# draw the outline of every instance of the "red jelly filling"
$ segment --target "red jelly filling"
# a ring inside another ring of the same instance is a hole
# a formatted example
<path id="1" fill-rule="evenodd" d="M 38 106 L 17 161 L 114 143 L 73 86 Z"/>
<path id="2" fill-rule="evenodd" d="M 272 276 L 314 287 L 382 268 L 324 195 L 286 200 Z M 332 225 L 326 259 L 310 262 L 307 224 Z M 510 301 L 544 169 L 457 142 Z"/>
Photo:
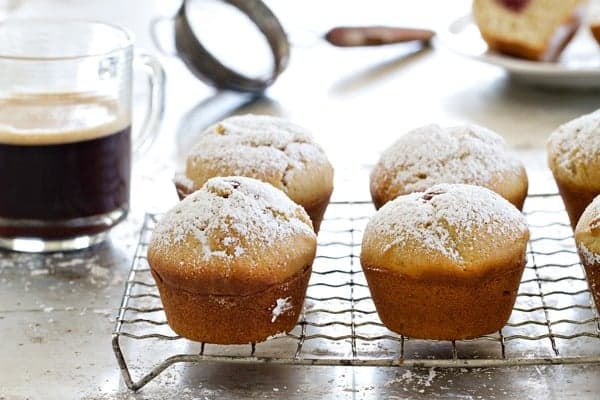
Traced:
<path id="1" fill-rule="evenodd" d="M 519 12 L 525 8 L 531 0 L 495 0 L 504 6 L 505 7 L 515 12 Z"/>

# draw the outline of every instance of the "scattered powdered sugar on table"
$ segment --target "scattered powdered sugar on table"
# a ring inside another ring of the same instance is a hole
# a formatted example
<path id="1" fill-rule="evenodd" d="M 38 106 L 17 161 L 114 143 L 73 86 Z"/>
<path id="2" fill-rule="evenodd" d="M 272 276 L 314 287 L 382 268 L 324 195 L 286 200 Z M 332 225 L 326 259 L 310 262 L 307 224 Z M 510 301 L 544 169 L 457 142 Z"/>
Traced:
<path id="1" fill-rule="evenodd" d="M 176 244 L 186 243 L 188 249 L 198 252 L 199 258 L 206 259 L 216 257 L 230 260 L 245 254 L 251 249 L 255 251 L 265 251 L 275 242 L 292 237 L 297 234 L 314 236 L 310 221 L 304 210 L 289 199 L 284 193 L 270 185 L 251 178 L 237 177 L 211 178 L 202 188 L 186 198 L 166 214 L 156 226 L 150 245 L 159 250 L 165 250 Z"/>
<path id="2" fill-rule="evenodd" d="M 576 165 L 587 162 L 600 163 L 600 109 L 590 114 L 584 115 L 573 120 L 559 127 L 556 131 L 552 133 L 548 141 L 550 157 L 554 159 L 564 172 L 572 177 L 576 176 L 580 172 Z"/>
<path id="3" fill-rule="evenodd" d="M 386 382 L 384 386 L 389 387 L 397 384 L 401 384 L 405 385 L 413 383 L 417 386 L 430 387 L 437 374 L 434 367 L 432 367 L 427 370 L 428 372 L 426 376 L 421 374 L 421 370 L 417 370 L 413 371 L 407 369 L 402 375 L 390 381 Z"/>
<path id="4" fill-rule="evenodd" d="M 271 322 L 274 323 L 279 316 L 285 312 L 290 310 L 294 307 L 291 303 L 291 299 L 292 298 L 289 297 L 285 298 L 280 298 L 276 300 L 276 304 L 273 310 L 272 311 L 272 318 Z"/>
<path id="5" fill-rule="evenodd" d="M 594 253 L 587 248 L 583 243 L 578 244 L 578 249 L 579 253 L 584 260 L 585 263 L 588 264 L 596 265 L 600 265 L 600 253 Z"/>
<path id="6" fill-rule="evenodd" d="M 318 168 L 329 163 L 323 150 L 306 130 L 284 119 L 270 116 L 249 115 L 230 117 L 207 129 L 200 137 L 188 156 L 186 180 L 179 175 L 174 179 L 188 187 L 191 180 L 213 175 L 216 171 L 230 175 L 236 175 L 260 178 L 268 177 L 274 174 L 279 174 L 282 188 L 286 186 L 285 177 L 293 170 L 301 170 L 310 164 Z"/>
<path id="7" fill-rule="evenodd" d="M 525 219 L 517 209 L 502 197 L 483 187 L 459 184 L 439 184 L 422 193 L 414 193 L 400 197 L 388 203 L 378 211 L 367 225 L 364 237 L 379 238 L 393 238 L 392 242 L 386 244 L 382 241 L 382 254 L 394 247 L 408 245 L 417 246 L 426 252 L 441 254 L 457 262 L 465 261 L 458 250 L 459 245 L 476 247 L 480 234 L 494 234 L 499 241 L 506 237 L 512 238 L 521 237 L 527 229 Z"/>
<path id="8" fill-rule="evenodd" d="M 416 129 L 403 135 L 387 150 L 383 153 L 373 176 L 375 180 L 389 181 L 402 188 L 402 193 L 422 191 L 438 183 L 465 183 L 487 185 L 496 174 L 510 171 L 518 172 L 522 166 L 518 159 L 509 152 L 503 139 L 497 134 L 485 128 L 473 125 L 450 127 L 446 128 L 433 124 Z"/>

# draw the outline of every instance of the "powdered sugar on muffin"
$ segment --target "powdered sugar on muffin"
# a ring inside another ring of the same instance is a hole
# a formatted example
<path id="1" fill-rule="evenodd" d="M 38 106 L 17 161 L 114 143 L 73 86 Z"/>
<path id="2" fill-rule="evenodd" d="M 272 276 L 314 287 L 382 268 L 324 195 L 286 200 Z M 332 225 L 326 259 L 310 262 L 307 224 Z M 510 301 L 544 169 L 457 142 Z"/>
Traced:
<path id="1" fill-rule="evenodd" d="M 555 174 L 558 173 L 570 180 L 577 181 L 582 179 L 587 181 L 586 176 L 588 169 L 596 169 L 600 168 L 600 110 L 577 118 L 559 127 L 550 137 L 548 143 L 550 164 Z M 600 181 L 595 185 L 600 188 Z"/>
<path id="2" fill-rule="evenodd" d="M 284 313 L 291 311 L 293 307 L 290 296 L 286 298 L 280 298 L 276 300 L 275 306 L 272 311 L 272 316 L 271 323 L 275 322 L 278 317 Z"/>
<path id="3" fill-rule="evenodd" d="M 600 264 L 600 196 L 598 196 L 589 204 L 581 216 L 575 229 L 575 240 L 583 263 L 586 264 L 593 265 Z"/>
<path id="4" fill-rule="evenodd" d="M 278 175 L 280 185 L 269 181 L 280 189 L 286 190 L 288 177 L 292 173 L 303 169 L 309 164 L 320 166 L 329 166 L 329 162 L 321 146 L 314 142 L 310 133 L 301 127 L 281 118 L 248 114 L 248 115 L 230 117 L 207 129 L 189 153 L 186 169 L 187 178 L 196 182 L 196 189 L 204 183 L 200 176 L 205 171 L 226 171 L 231 175 L 248 176 L 264 180 L 264 176 Z"/>
<path id="5" fill-rule="evenodd" d="M 494 252 L 495 243 L 482 243 L 480 239 L 482 233 L 496 236 L 501 243 L 504 238 L 521 238 L 528 229 L 524 218 L 518 210 L 506 200 L 486 188 L 476 186 L 459 184 L 439 184 L 425 191 L 402 196 L 386 204 L 371 220 L 367 226 L 365 236 L 376 238 L 385 237 L 394 237 L 391 242 L 381 241 L 381 253 L 386 253 L 395 247 L 412 246 L 427 254 L 439 254 L 459 264 L 468 263 L 468 254 L 474 250 Z"/>
<path id="6" fill-rule="evenodd" d="M 579 244 L 578 245 L 578 251 L 582 258 L 584 262 L 590 265 L 600 265 L 600 253 L 595 253 L 589 250 L 585 244 L 581 243 Z"/>
<path id="7" fill-rule="evenodd" d="M 254 179 L 242 177 L 219 177 L 210 179 L 202 188 L 186 198 L 165 215 L 157 225 L 153 234 L 152 245 L 159 251 L 167 250 L 173 246 L 188 242 L 188 247 L 196 252 L 200 260 L 217 257 L 226 261 L 238 257 L 251 251 L 258 254 L 267 249 L 276 241 L 300 234 L 315 237 L 310 220 L 302 208 L 294 203 L 282 192 L 267 184 Z M 196 248 L 191 244 L 198 244 Z"/>
<path id="8" fill-rule="evenodd" d="M 473 125 L 459 126 L 446 128 L 433 124 L 414 130 L 404 135 L 382 155 L 380 162 L 382 169 L 375 169 L 384 176 L 379 181 L 388 180 L 391 186 L 399 187 L 400 194 L 425 190 L 435 184 L 442 183 L 463 183 L 485 185 L 504 172 L 514 170 L 516 175 L 522 167 L 520 162 L 507 151 L 505 142 L 499 135 L 485 128 Z"/>

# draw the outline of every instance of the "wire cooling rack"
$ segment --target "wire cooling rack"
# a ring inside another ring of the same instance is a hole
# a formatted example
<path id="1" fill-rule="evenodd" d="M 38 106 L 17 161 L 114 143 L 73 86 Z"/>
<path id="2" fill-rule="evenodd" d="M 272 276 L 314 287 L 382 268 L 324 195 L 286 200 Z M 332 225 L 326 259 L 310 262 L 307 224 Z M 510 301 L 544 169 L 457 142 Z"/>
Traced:
<path id="1" fill-rule="evenodd" d="M 510 321 L 501 331 L 472 340 L 456 341 L 430 341 L 413 339 L 396 334 L 386 329 L 378 317 L 359 263 L 360 245 L 364 227 L 374 211 L 370 202 L 333 202 L 329 207 L 319 235 L 319 244 L 305 303 L 299 322 L 291 332 L 274 337 L 258 344 L 226 346 L 192 342 L 176 335 L 167 324 L 158 292 L 150 273 L 146 258 L 148 242 L 159 215 L 146 215 L 113 334 L 113 348 L 127 386 L 134 391 L 140 388 L 174 363 L 209 361 L 314 365 L 461 367 L 507 366 L 516 365 L 586 363 L 600 363 L 600 326 L 575 249 L 572 232 L 559 196 L 554 194 L 531 195 L 526 201 L 525 214 L 530 225 L 531 236 L 527 253 L 527 264 Z"/>

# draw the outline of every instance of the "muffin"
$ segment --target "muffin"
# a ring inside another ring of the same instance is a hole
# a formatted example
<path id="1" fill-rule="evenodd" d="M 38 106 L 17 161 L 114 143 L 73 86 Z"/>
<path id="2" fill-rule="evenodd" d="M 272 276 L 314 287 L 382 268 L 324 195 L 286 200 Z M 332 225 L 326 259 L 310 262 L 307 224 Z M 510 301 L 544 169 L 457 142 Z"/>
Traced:
<path id="1" fill-rule="evenodd" d="M 600 20 L 596 19 L 590 24 L 589 28 L 592 35 L 598 44 L 600 44 Z"/>
<path id="2" fill-rule="evenodd" d="M 495 193 L 483 187 L 459 184 L 439 184 L 425 191 L 401 196 L 385 205 L 372 217 L 365 230 L 362 243 L 361 262 L 375 306 L 381 320 L 390 330 L 412 338 L 447 340 L 469 339 L 497 331 L 503 327 L 511 314 L 526 261 L 526 249 L 529 233 L 524 217 L 513 205 Z"/>
<path id="3" fill-rule="evenodd" d="M 548 161 L 571 222 L 573 229 L 577 224 L 578 220 L 585 209 L 600 192 L 600 110 L 593 113 L 579 117 L 563 125 L 551 134 L 548 143 Z"/>
<path id="4" fill-rule="evenodd" d="M 165 215 L 155 227 L 148 249 L 148 261 L 159 291 L 169 325 L 178 334 L 191 340 L 221 344 L 242 344 L 262 341 L 274 334 L 291 330 L 295 325 L 302 307 L 316 249 L 316 237 L 309 217 L 303 209 L 274 187 L 254 179 L 242 177 L 219 177 L 209 179 L 202 188 L 188 196 Z"/>
<path id="5" fill-rule="evenodd" d="M 587 0 L 473 0 L 473 15 L 483 38 L 491 49 L 506 54 L 536 61 L 552 61 L 557 59 L 565 47 L 573 37 L 581 23 Z"/>
<path id="6" fill-rule="evenodd" d="M 370 175 L 370 188 L 373 201 L 377 209 L 398 196 L 415 192 L 421 192 L 436 184 L 447 183 L 459 183 L 483 186 L 501 195 L 521 210 L 527 194 L 528 182 L 525 170 L 521 162 L 509 152 L 503 139 L 497 134 L 485 128 L 474 125 L 447 127 L 432 124 L 420 128 L 403 135 L 389 148 L 384 152 Z"/>
<path id="7" fill-rule="evenodd" d="M 284 119 L 269 116 L 243 115 L 228 118 L 207 129 L 191 150 L 186 161 L 185 173 L 176 176 L 175 181 L 178 193 L 182 198 L 199 189 L 211 177 L 239 175 L 254 178 L 268 183 L 283 191 L 295 202 L 303 207 L 311 218 L 314 228 L 317 233 L 333 189 L 333 169 L 323 150 L 306 130 Z"/>
<path id="8" fill-rule="evenodd" d="M 580 258 L 585 270 L 589 287 L 597 309 L 600 309 L 600 196 L 598 196 L 585 210 L 578 222 L 575 231 L 575 239 Z"/>

